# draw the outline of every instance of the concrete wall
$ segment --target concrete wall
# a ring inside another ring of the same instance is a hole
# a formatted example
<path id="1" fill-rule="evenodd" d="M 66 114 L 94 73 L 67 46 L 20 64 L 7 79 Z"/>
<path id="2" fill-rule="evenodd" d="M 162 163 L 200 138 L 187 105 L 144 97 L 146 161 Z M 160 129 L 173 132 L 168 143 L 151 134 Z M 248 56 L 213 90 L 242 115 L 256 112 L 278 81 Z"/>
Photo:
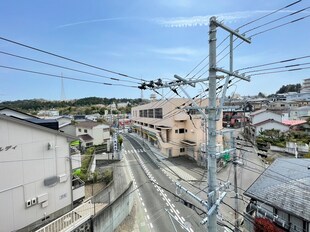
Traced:
<path id="1" fill-rule="evenodd" d="M 17 230 L 43 219 L 64 208 L 71 205 L 72 198 L 71 183 L 71 171 L 69 155 L 69 145 L 66 137 L 52 133 L 31 126 L 0 119 L 0 133 L 1 137 L 0 142 L 0 217 L 0 231 L 12 231 Z M 44 179 L 54 177 L 58 179 L 53 185 L 47 187 L 44 183 Z M 44 201 L 39 202 L 39 196 L 46 194 Z M 36 201 L 29 206 L 26 205 L 28 200 Z M 61 181 L 57 178 L 62 176 Z"/>
<path id="2" fill-rule="evenodd" d="M 117 198 L 108 206 L 98 213 L 93 219 L 93 231 L 96 232 L 103 232 L 101 231 L 109 232 L 113 232 L 122 222 L 130 213 L 133 205 L 133 196 L 131 192 L 133 188 L 132 182 L 130 182 L 130 183 L 124 192 Z"/>

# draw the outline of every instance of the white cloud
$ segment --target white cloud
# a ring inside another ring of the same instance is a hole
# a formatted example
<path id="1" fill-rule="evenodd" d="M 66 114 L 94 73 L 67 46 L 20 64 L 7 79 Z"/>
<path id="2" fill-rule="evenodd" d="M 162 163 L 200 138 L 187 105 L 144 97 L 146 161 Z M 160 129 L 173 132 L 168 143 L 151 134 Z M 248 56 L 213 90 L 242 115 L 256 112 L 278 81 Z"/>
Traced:
<path id="1" fill-rule="evenodd" d="M 183 47 L 177 47 L 173 48 L 163 48 L 149 49 L 150 52 L 156 53 L 164 55 L 172 55 L 170 56 L 177 55 L 190 56 L 198 54 L 199 51 L 191 48 Z"/>
<path id="2" fill-rule="evenodd" d="M 222 19 L 226 23 L 233 23 L 243 19 L 246 19 L 261 14 L 266 14 L 272 12 L 272 10 L 258 10 L 254 11 L 245 11 L 233 12 L 218 14 L 213 15 L 197 16 L 188 17 L 168 18 L 163 18 L 155 19 L 154 21 L 160 25 L 167 27 L 189 27 L 204 26 L 208 26 L 210 17 L 215 16 L 216 16 L 218 20 L 222 21 Z M 291 13 L 295 11 L 287 10 L 283 10 L 278 12 L 279 13 Z"/>
<path id="3" fill-rule="evenodd" d="M 82 21 L 71 23 L 60 25 L 56 28 L 62 28 L 74 26 L 85 24 L 95 23 L 100 22 L 110 21 L 123 20 L 127 18 L 120 17 L 116 17 L 114 18 L 107 18 L 97 19 Z"/>

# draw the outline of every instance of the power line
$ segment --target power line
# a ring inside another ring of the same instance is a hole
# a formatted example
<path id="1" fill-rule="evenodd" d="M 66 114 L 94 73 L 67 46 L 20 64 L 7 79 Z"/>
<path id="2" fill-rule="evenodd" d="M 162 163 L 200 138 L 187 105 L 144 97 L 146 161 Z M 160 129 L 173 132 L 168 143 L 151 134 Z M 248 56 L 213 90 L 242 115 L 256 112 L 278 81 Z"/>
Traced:
<path id="1" fill-rule="evenodd" d="M 310 58 L 310 55 L 306 55 L 306 56 L 297 57 L 295 58 L 291 58 L 283 60 L 273 62 L 269 63 L 267 63 L 259 65 L 251 66 L 239 69 L 237 71 L 245 70 L 250 69 L 261 67 L 267 66 L 275 64 L 284 63 L 294 61 L 301 59 Z"/>
<path id="2" fill-rule="evenodd" d="M 297 1 L 296 1 L 283 7 L 273 11 L 265 15 L 253 20 L 238 27 L 237 30 L 238 30 L 244 27 L 260 20 L 276 13 L 280 11 L 290 7 L 296 4 L 301 2 L 303 0 L 299 0 Z M 209 56 L 206 56 L 206 57 L 202 59 L 203 60 L 199 62 L 186 76 L 186 77 L 190 75 L 196 68 L 206 60 Z M 193 78 L 201 72 L 204 68 L 208 66 L 208 64 L 202 67 L 194 76 L 191 77 Z M 228 36 L 224 38 L 217 47 L 217 48 L 223 44 L 229 37 L 230 36 Z M 298 13 L 305 10 L 301 10 L 290 14 L 291 15 Z M 221 51 L 220 54 L 229 47 L 229 45 L 225 47 L 224 50 Z M 251 31 L 255 29 L 253 29 L 248 30 Z M 203 74 L 199 77 L 197 78 L 200 78 Z M 261 27 L 260 25 L 258 28 Z M 276 20 L 277 21 L 280 19 Z"/>
<path id="3" fill-rule="evenodd" d="M 310 65 L 309 67 L 299 68 L 290 69 L 286 70 L 276 71 L 266 72 L 251 74 L 251 76 L 264 75 L 268 74 L 281 73 L 286 72 L 299 71 L 303 70 L 310 69 Z"/>
<path id="4" fill-rule="evenodd" d="M 84 82 L 98 84 L 106 85 L 111 86 L 119 86 L 123 87 L 138 88 L 137 86 L 132 86 L 121 84 L 114 84 L 105 82 L 101 82 L 88 80 L 77 78 L 70 77 L 53 74 L 52 74 L 41 72 L 30 70 L 29 70 L 18 68 L 7 66 L 0 65 L 0 68 L 3 68 L 18 71 L 30 73 L 39 75 L 43 75 L 45 76 L 61 78 L 70 80 Z"/>
<path id="5" fill-rule="evenodd" d="M 0 37 L 0 41 L 1 40 L 11 43 L 37 51 L 43 53 L 59 58 L 76 63 L 82 65 L 86 66 L 103 71 L 111 73 L 124 77 L 132 79 L 142 81 L 146 81 L 142 79 L 134 77 L 129 75 L 114 71 L 104 68 L 103 68 L 93 65 L 83 62 L 70 58 L 60 55 L 50 52 L 22 43 L 9 39 L 2 37 Z"/>
<path id="6" fill-rule="evenodd" d="M 285 18 L 289 17 L 302 12 L 310 8 L 310 7 L 305 7 L 307 8 L 304 8 L 300 10 L 298 10 L 289 14 L 276 19 L 268 22 L 266 23 L 253 28 L 246 31 L 243 33 L 247 33 L 249 32 L 265 26 L 278 21 Z"/>
<path id="7" fill-rule="evenodd" d="M 126 80 L 121 80 L 117 78 L 112 77 L 108 77 L 106 76 L 93 73 L 84 71 L 71 68 L 70 68 L 63 66 L 46 62 L 30 58 L 14 54 L 5 52 L 4 51 L 0 51 L 0 53 L 6 55 L 18 58 L 43 64 L 55 67 L 64 69 L 81 73 L 90 75 L 104 78 L 116 81 L 121 81 L 126 82 L 139 84 L 139 82 L 137 82 Z"/>
<path id="8" fill-rule="evenodd" d="M 305 19 L 309 17 L 310 17 L 310 15 L 309 15 L 293 20 L 292 21 L 281 24 L 267 29 L 260 32 L 256 33 L 252 35 L 250 35 L 250 37 L 254 37 L 261 34 L 275 29 L 291 24 Z"/>
<path id="9" fill-rule="evenodd" d="M 285 9 L 297 4 L 301 2 L 303 0 L 299 0 L 297 1 L 296 1 L 285 6 L 281 8 L 271 12 L 263 16 L 253 20 L 245 24 L 238 28 L 239 29 L 240 29 L 248 25 L 258 21 L 269 16 L 278 12 Z"/>
<path id="10" fill-rule="evenodd" d="M 304 63 L 294 64 L 288 65 L 275 67 L 271 68 L 267 68 L 263 69 L 253 70 L 245 72 L 248 76 L 249 73 L 252 73 L 264 71 L 274 70 L 288 68 L 296 67 L 310 64 L 310 62 L 308 62 Z"/>

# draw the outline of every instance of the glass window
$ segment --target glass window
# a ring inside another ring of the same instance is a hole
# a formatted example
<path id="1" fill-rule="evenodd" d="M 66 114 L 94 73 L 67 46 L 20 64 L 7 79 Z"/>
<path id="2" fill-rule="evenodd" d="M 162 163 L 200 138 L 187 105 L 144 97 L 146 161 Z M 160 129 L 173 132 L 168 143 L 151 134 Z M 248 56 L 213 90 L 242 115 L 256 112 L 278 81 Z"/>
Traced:
<path id="1" fill-rule="evenodd" d="M 79 127 L 78 131 L 81 132 L 81 129 Z"/>
<path id="2" fill-rule="evenodd" d="M 184 128 L 180 128 L 182 129 L 179 129 L 179 133 L 181 134 L 185 133 L 185 129 Z"/>
<path id="3" fill-rule="evenodd" d="M 181 153 L 185 152 L 185 148 L 180 148 L 180 153 Z"/>
<path id="4" fill-rule="evenodd" d="M 148 116 L 149 118 L 153 118 L 154 116 L 154 110 L 152 109 L 148 109 Z"/>
<path id="5" fill-rule="evenodd" d="M 87 129 L 84 129 L 84 133 L 87 133 Z"/>
<path id="6" fill-rule="evenodd" d="M 143 117 L 147 117 L 147 110 L 143 110 Z"/>
<path id="7" fill-rule="evenodd" d="M 143 111 L 141 110 L 139 110 L 139 117 L 143 117 Z"/>
<path id="8" fill-rule="evenodd" d="M 155 118 L 163 118 L 162 112 L 162 108 L 156 108 L 155 111 Z"/>

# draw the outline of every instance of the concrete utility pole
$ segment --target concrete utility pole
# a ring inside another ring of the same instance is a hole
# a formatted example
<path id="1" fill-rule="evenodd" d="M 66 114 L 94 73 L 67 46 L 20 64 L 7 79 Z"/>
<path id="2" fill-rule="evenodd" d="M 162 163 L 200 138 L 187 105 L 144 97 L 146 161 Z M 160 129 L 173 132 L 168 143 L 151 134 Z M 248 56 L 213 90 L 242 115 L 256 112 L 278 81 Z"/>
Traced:
<path id="1" fill-rule="evenodd" d="M 216 177 L 217 166 L 216 163 L 216 135 L 217 137 L 216 128 L 216 70 L 214 69 L 216 66 L 216 35 L 217 25 L 212 21 L 216 20 L 214 16 L 210 19 L 209 34 L 209 107 L 208 128 L 207 132 L 208 132 L 207 140 L 208 140 L 207 144 L 208 162 L 208 184 L 209 186 L 208 191 L 209 195 L 208 200 L 209 207 L 211 207 L 215 204 L 217 196 L 216 193 L 217 182 Z M 216 231 L 217 223 L 217 216 L 215 212 L 211 212 L 208 218 L 208 231 Z"/>
<path id="2" fill-rule="evenodd" d="M 203 115 L 204 119 L 208 121 L 208 125 L 205 124 L 206 142 L 206 152 L 208 156 L 208 200 L 207 202 L 197 198 L 195 195 L 177 183 L 177 187 L 184 191 L 205 207 L 208 209 L 207 216 L 200 224 L 205 224 L 207 221 L 207 228 L 209 232 L 217 232 L 217 215 L 218 207 L 222 200 L 225 196 L 227 192 L 222 192 L 219 196 L 219 190 L 225 187 L 226 189 L 226 185 L 219 187 L 217 185 L 217 159 L 228 153 L 235 151 L 234 145 L 233 147 L 222 152 L 217 152 L 216 145 L 216 137 L 223 132 L 217 130 L 216 125 L 217 122 L 221 116 L 224 100 L 230 77 L 233 76 L 244 80 L 249 81 L 250 79 L 233 71 L 233 36 L 235 36 L 249 43 L 251 43 L 249 39 L 219 22 L 217 21 L 215 17 L 210 17 L 209 36 L 209 77 L 205 79 L 204 78 L 195 80 L 191 79 L 187 80 L 177 75 L 173 76 L 179 81 L 174 82 L 164 83 L 158 86 L 143 83 L 139 88 L 144 89 L 148 86 L 152 89 L 179 87 L 192 103 L 193 107 L 190 107 L 199 111 Z M 219 27 L 230 33 L 230 71 L 216 67 L 216 35 L 217 27 Z M 184 85 L 188 85 L 195 87 L 195 83 L 209 81 L 209 103 L 207 110 L 208 115 L 203 111 L 204 107 L 199 107 L 197 104 L 182 87 Z M 222 77 L 217 76 L 217 72 L 221 72 L 227 75 L 223 89 L 222 98 L 218 107 L 217 104 L 217 97 L 216 92 L 217 88 L 216 83 L 217 79 Z M 238 187 L 236 183 L 234 187 Z"/>

